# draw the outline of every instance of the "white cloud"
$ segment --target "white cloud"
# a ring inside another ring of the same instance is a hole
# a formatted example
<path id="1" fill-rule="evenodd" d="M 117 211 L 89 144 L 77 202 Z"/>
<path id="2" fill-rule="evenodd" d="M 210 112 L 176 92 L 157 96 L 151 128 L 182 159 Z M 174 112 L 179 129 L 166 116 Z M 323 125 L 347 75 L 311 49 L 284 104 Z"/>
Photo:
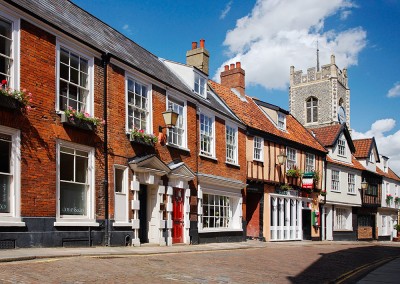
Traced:
<path id="1" fill-rule="evenodd" d="M 351 11 L 349 10 L 345 10 L 341 12 L 340 16 L 341 20 L 345 20 L 351 15 Z"/>
<path id="2" fill-rule="evenodd" d="M 400 82 L 396 82 L 392 88 L 388 91 L 387 96 L 388 97 L 400 97 Z"/>
<path id="3" fill-rule="evenodd" d="M 221 12 L 220 19 L 224 19 L 227 15 L 231 9 L 231 6 L 233 1 L 229 1 L 226 5 L 223 11 Z"/>
<path id="4" fill-rule="evenodd" d="M 122 28 L 124 32 L 128 35 L 132 35 L 133 32 L 132 31 L 128 24 L 125 24 Z"/>
<path id="5" fill-rule="evenodd" d="M 395 171 L 399 176 L 400 172 L 400 130 L 399 130 L 392 134 L 385 136 L 385 133 L 393 130 L 396 125 L 396 121 L 393 119 L 382 119 L 378 120 L 371 125 L 371 129 L 363 133 L 353 130 L 352 135 L 353 139 L 358 139 L 375 137 L 376 142 L 377 144 L 378 152 L 383 155 L 389 157 L 389 165 L 391 169 Z"/>
<path id="6" fill-rule="evenodd" d="M 224 43 L 228 48 L 227 54 L 232 58 L 223 63 L 213 80 L 218 80 L 220 71 L 225 64 L 240 60 L 246 72 L 246 83 L 251 84 L 258 84 L 269 89 L 286 89 L 289 79 L 289 69 L 291 65 L 296 65 L 296 70 L 305 70 L 316 62 L 316 42 L 318 41 L 320 52 L 320 64 L 326 64 L 330 62 L 330 56 L 333 52 L 336 57 L 336 64 L 342 68 L 357 64 L 357 55 L 366 46 L 366 32 L 360 27 L 350 29 L 340 32 L 332 30 L 324 32 L 324 20 L 328 17 L 339 13 L 345 9 L 356 7 L 348 0 L 333 0 L 329 1 L 311 0 L 296 1 L 282 0 L 258 0 L 250 14 L 237 20 L 235 28 L 227 32 Z"/>

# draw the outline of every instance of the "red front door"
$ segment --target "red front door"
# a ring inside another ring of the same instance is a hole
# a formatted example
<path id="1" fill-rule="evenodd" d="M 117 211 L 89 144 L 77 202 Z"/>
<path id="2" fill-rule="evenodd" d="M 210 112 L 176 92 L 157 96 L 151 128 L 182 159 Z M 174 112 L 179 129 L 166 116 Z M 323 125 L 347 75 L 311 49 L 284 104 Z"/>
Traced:
<path id="1" fill-rule="evenodd" d="M 184 227 L 184 214 L 183 210 L 184 200 L 184 189 L 178 188 L 174 188 L 173 201 L 172 222 L 173 220 L 172 238 L 172 242 L 175 243 L 182 243 L 183 241 Z"/>

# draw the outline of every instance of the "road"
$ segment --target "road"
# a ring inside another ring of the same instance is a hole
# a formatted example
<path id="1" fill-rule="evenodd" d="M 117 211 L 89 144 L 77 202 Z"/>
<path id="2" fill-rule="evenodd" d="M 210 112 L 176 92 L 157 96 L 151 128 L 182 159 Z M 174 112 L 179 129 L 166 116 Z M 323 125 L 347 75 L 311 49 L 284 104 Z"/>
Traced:
<path id="1" fill-rule="evenodd" d="M 366 264 L 395 257 L 400 257 L 400 245 L 391 243 L 356 243 L 352 244 L 309 242 L 298 242 L 296 243 L 267 243 L 264 247 L 229 250 L 188 252 L 148 255 L 130 255 L 88 256 L 53 258 L 0 263 L 0 283 L 158 283 L 327 283 Z"/>

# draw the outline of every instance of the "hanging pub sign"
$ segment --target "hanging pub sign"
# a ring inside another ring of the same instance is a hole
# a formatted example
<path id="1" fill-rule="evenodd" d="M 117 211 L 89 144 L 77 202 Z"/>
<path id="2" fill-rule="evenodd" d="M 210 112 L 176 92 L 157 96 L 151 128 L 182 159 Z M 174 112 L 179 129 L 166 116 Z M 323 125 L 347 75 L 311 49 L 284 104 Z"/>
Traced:
<path id="1" fill-rule="evenodd" d="M 302 188 L 309 189 L 313 189 L 314 185 L 314 174 L 312 173 L 305 173 L 303 174 L 302 183 Z"/>

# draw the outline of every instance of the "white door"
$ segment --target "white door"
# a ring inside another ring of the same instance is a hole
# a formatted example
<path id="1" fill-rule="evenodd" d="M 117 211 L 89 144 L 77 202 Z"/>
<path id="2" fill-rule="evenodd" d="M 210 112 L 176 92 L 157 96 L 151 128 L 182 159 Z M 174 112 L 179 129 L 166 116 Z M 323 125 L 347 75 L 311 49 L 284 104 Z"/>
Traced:
<path id="1" fill-rule="evenodd" d="M 127 192 L 128 172 L 126 167 L 118 166 L 114 166 L 114 189 L 115 195 L 114 218 L 116 223 L 128 222 L 128 197 Z"/>
<path id="2" fill-rule="evenodd" d="M 159 223 L 160 225 L 159 211 L 160 205 L 157 199 L 158 192 L 157 190 L 158 186 L 153 186 L 149 185 L 147 193 L 148 193 L 148 198 L 147 215 L 149 227 L 148 234 L 149 243 L 159 243 Z"/>

